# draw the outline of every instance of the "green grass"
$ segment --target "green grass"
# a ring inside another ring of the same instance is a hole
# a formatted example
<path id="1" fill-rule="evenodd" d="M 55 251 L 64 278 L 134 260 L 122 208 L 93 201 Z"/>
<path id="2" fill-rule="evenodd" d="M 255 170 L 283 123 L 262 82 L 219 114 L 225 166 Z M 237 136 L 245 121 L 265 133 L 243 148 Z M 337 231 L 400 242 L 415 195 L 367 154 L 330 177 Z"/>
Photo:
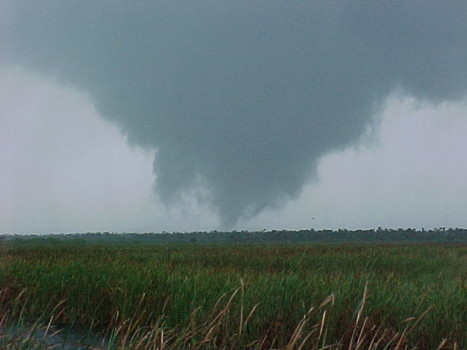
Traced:
<path id="1" fill-rule="evenodd" d="M 434 349 L 445 340 L 445 348 L 465 348 L 467 308 L 466 279 L 467 249 L 465 245 L 331 245 L 165 245 L 22 245 L 1 246 L 0 265 L 1 315 L 11 324 L 42 322 L 64 327 L 70 326 L 104 332 L 123 348 L 144 348 L 142 344 L 153 344 L 149 348 L 250 349 L 288 348 L 323 348 L 327 345 L 347 349 L 366 348 L 398 348 Z"/>

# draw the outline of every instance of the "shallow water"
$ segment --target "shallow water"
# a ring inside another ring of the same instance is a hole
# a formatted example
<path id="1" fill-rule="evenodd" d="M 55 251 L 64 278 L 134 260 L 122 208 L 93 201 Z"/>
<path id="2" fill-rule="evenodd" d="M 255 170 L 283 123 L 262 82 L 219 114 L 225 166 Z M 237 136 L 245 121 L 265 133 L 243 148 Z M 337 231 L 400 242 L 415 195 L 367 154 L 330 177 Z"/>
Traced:
<path id="1" fill-rule="evenodd" d="M 110 345 L 108 339 L 85 331 L 59 329 L 52 327 L 47 330 L 45 327 L 38 329 L 23 327 L 4 327 L 0 329 L 0 346 L 13 343 L 18 344 L 26 344 L 33 349 L 75 350 L 80 350 L 113 349 L 114 347 Z"/>

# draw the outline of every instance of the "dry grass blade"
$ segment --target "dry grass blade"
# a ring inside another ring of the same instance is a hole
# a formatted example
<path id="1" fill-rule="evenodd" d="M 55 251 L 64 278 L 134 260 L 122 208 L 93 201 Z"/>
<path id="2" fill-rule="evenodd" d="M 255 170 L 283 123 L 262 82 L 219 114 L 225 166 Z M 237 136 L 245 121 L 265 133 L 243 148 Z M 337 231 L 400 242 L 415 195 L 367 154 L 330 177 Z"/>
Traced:
<path id="1" fill-rule="evenodd" d="M 244 283 L 242 277 L 240 280 L 241 297 L 240 304 L 239 329 L 238 327 L 238 337 L 241 337 L 243 330 L 244 327 L 243 326 L 244 318 L 243 320 L 244 306 Z"/>
<path id="2" fill-rule="evenodd" d="M 357 343 L 355 348 L 356 350 L 359 349 L 366 337 L 365 331 L 367 330 L 365 329 L 368 319 L 368 317 L 365 317 L 365 318 L 362 325 L 359 335 L 357 339 Z"/>
<path id="3" fill-rule="evenodd" d="M 292 350 L 300 338 L 302 333 L 302 331 L 307 322 L 307 320 L 305 316 L 304 316 L 299 323 L 295 329 L 292 335 L 288 344 L 286 345 L 285 350 Z"/>
<path id="4" fill-rule="evenodd" d="M 355 322 L 354 327 L 350 341 L 348 350 L 352 350 L 352 346 L 353 346 L 356 333 L 359 327 L 360 318 L 361 318 L 364 309 L 368 294 L 368 282 L 366 282 L 365 285 L 363 296 L 361 302 L 361 304 L 357 313 L 357 316 Z"/>
<path id="5" fill-rule="evenodd" d="M 320 309 L 327 305 L 327 304 L 331 303 L 331 306 L 334 306 L 335 301 L 335 297 L 334 293 L 331 293 L 320 305 L 318 309 Z"/>
<path id="6" fill-rule="evenodd" d="M 447 339 L 443 339 L 441 343 L 439 345 L 436 350 L 441 350 L 447 342 Z"/>
<path id="7" fill-rule="evenodd" d="M 324 328 L 325 328 L 325 324 L 327 311 L 325 310 L 322 315 L 321 321 L 320 324 L 320 329 L 317 342 L 319 343 L 320 340 L 322 336 Z"/>
<path id="8" fill-rule="evenodd" d="M 253 316 L 253 315 L 257 309 L 260 304 L 258 303 L 252 307 L 252 308 L 250 312 L 243 323 L 243 330 L 245 330 L 249 322 Z"/>

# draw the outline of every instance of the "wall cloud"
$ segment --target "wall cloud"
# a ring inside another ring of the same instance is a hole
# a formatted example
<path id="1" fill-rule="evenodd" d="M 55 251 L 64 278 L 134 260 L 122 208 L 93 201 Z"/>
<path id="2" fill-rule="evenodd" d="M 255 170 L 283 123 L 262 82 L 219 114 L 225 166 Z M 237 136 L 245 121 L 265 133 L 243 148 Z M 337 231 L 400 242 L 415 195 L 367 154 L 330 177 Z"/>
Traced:
<path id="1" fill-rule="evenodd" d="M 299 195 L 305 183 L 313 179 L 318 160 L 325 154 L 348 146 L 356 142 L 377 114 L 382 101 L 395 90 L 420 100 L 435 103 L 463 98 L 467 90 L 467 2 L 403 1 L 380 2 L 242 1 L 109 1 L 8 0 L 3 3 L 1 63 L 19 65 L 48 75 L 62 83 L 81 88 L 90 95 L 101 116 L 116 123 L 132 144 L 154 150 L 155 189 L 164 203 L 171 203 L 200 185 L 204 188 L 204 198 L 218 215 L 225 226 L 233 226 L 238 219 L 253 216 L 267 208 Z"/>

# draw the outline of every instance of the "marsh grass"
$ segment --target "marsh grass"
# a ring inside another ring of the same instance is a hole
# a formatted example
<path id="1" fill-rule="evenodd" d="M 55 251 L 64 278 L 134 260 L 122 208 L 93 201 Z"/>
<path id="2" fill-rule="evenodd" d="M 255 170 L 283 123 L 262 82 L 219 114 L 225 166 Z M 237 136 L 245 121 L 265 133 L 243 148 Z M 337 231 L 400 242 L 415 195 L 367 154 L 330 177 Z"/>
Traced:
<path id="1" fill-rule="evenodd" d="M 464 246 L 433 245 L 387 246 L 368 245 L 252 246 L 105 246 L 3 247 L 0 269 L 2 330 L 13 327 L 24 330 L 22 335 L 3 332 L 0 341 L 4 348 L 27 349 L 51 345 L 47 341 L 59 329 L 62 334 L 75 328 L 90 335 L 98 334 L 106 341 L 99 348 L 132 349 L 440 349 L 459 349 L 465 346 L 466 298 Z"/>

